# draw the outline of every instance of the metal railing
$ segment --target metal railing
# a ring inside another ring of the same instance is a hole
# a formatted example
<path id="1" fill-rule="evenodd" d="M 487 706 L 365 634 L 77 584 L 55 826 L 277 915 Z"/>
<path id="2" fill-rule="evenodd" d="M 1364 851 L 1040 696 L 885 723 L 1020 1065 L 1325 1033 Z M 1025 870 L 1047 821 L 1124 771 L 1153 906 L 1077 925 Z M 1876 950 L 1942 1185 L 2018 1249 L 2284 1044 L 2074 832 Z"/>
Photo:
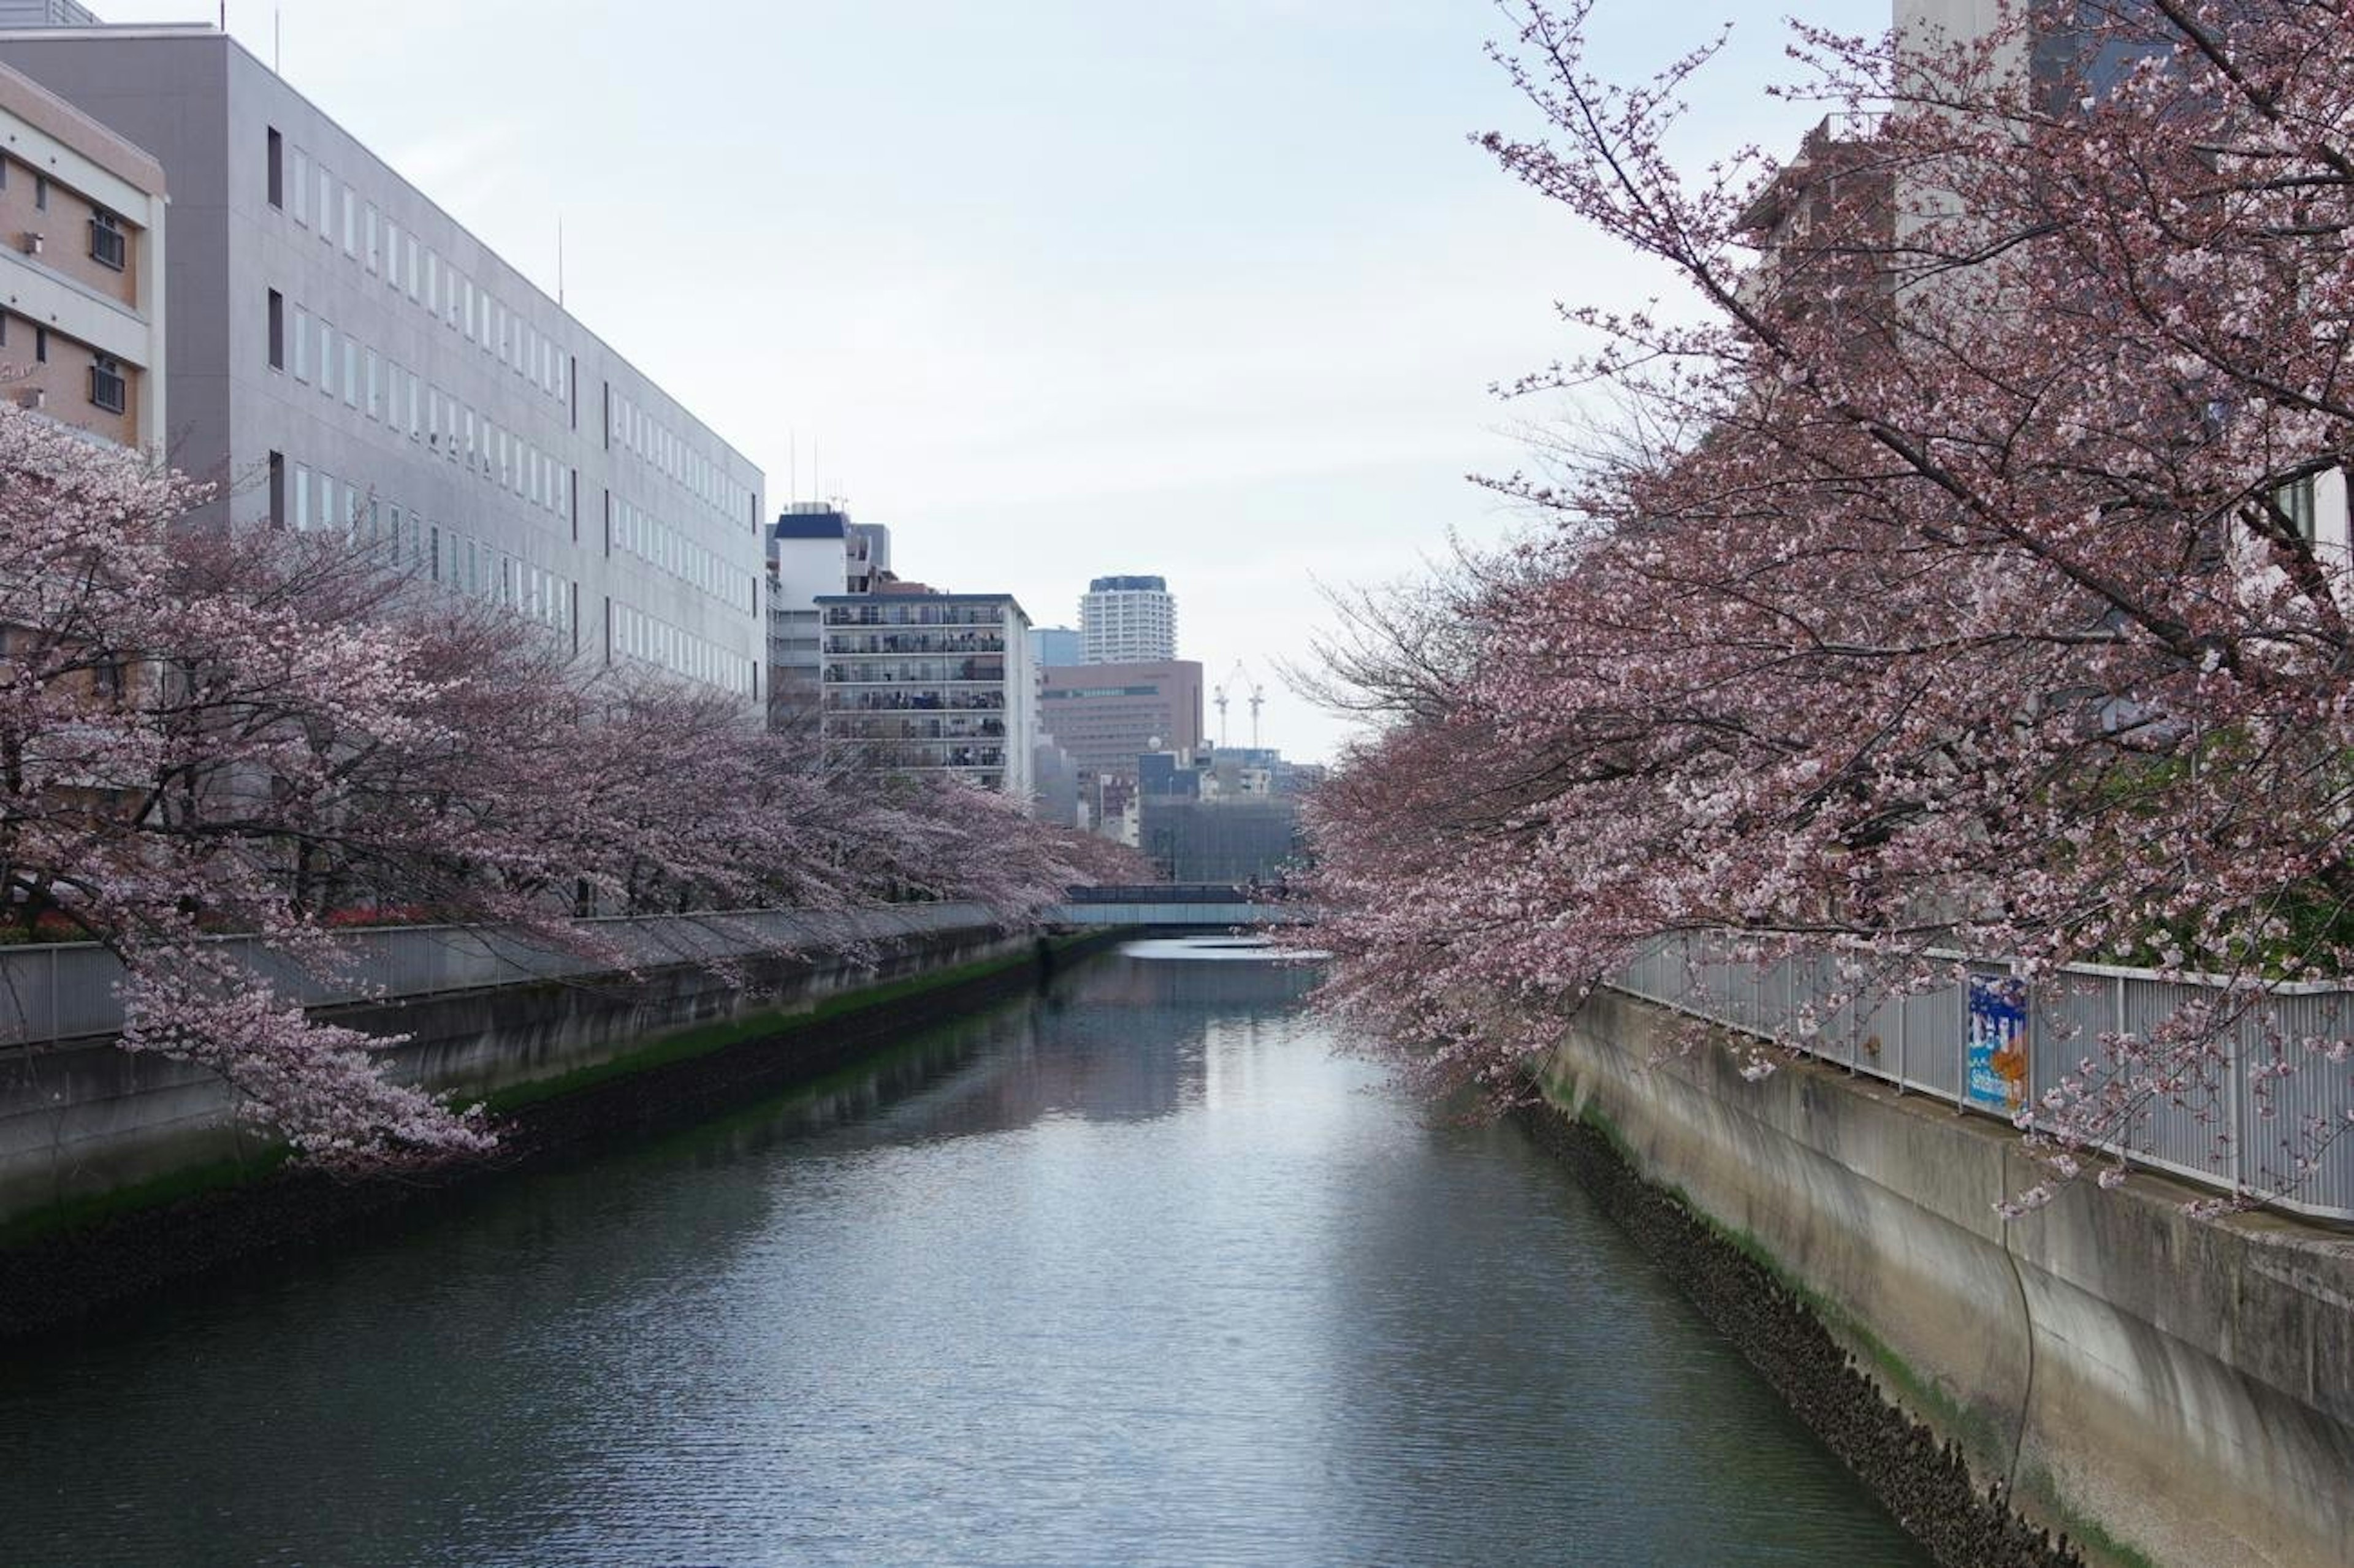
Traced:
<path id="1" fill-rule="evenodd" d="M 1858 988 L 1833 956 L 1790 958 L 1760 965 L 1734 955 L 1727 939 L 1687 934 L 1656 939 L 1616 980 L 1612 989 L 1742 1033 L 1792 1044 L 1808 1055 L 2009 1122 L 2021 1107 L 2041 1107 L 2064 1080 L 2110 1072 L 2103 1034 L 2148 1035 L 2189 1006 L 2217 1009 L 2219 1064 L 2178 1089 L 2149 1088 L 2110 1153 L 2228 1192 L 2259 1195 L 2274 1207 L 2321 1217 L 2354 1221 L 2354 1061 L 2331 1061 L 2319 1046 L 2354 1035 L 2354 984 L 2285 981 L 2262 987 L 2181 983 L 2139 969 L 2084 965 L 2029 984 L 1999 964 L 1956 961 L 1955 977 L 1931 988 L 1845 1001 Z"/>
<path id="2" fill-rule="evenodd" d="M 409 997 L 542 980 L 572 980 L 684 965 L 709 966 L 772 952 L 836 949 L 903 937 L 990 926 L 993 917 L 978 904 L 876 906 L 843 911 L 764 910 L 648 917 L 605 917 L 582 922 L 602 951 L 547 944 L 509 928 L 431 926 L 361 928 L 340 933 L 347 960 L 332 974 L 318 974 L 252 936 L 207 938 L 283 997 L 308 1006 Z M 0 1050 L 51 1041 L 119 1033 L 124 1018 L 114 987 L 123 969 L 112 954 L 92 943 L 0 948 Z"/>

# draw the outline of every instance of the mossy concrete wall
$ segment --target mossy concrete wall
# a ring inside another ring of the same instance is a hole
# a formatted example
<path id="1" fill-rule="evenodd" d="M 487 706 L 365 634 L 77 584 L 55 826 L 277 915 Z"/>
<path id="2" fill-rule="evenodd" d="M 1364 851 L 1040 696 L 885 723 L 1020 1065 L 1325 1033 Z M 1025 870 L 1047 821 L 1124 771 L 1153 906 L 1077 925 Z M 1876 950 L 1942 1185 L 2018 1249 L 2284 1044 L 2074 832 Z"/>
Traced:
<path id="1" fill-rule="evenodd" d="M 381 1052 L 390 1076 L 451 1092 L 460 1103 L 600 1065 L 674 1033 L 761 1013 L 787 1018 L 842 993 L 1027 951 L 1034 939 L 977 923 L 972 927 L 889 939 L 857 956 L 822 952 L 750 961 L 732 976 L 688 966 L 584 981 L 541 981 L 424 995 L 324 1010 L 322 1015 L 373 1034 L 409 1036 Z M 251 1129 L 239 1127 L 227 1085 L 208 1072 L 157 1057 L 125 1054 L 109 1040 L 90 1039 L 0 1053 L 0 1224 L 27 1213 L 227 1161 L 261 1157 L 265 1145 Z"/>
<path id="2" fill-rule="evenodd" d="M 2137 1174 L 2115 1192 L 2080 1182 L 2041 1211 L 2007 1221 L 1995 1204 L 2034 1181 L 2034 1169 L 2008 1127 L 1812 1063 L 1748 1083 L 1717 1041 L 1694 1044 L 1690 1022 L 1649 1004 L 1606 993 L 1583 1012 L 1548 1064 L 1548 1095 L 1610 1132 L 1637 1170 L 1744 1242 L 1813 1298 L 1859 1352 L 1878 1361 L 1917 1414 L 1963 1442 L 1983 1480 L 2006 1482 L 2020 1509 L 2115 1563 L 2194 1567 L 2341 1568 L 2354 1560 L 2354 1234 L 2256 1213 L 2202 1221 L 2186 1212 L 2196 1193 L 2170 1181 Z"/>

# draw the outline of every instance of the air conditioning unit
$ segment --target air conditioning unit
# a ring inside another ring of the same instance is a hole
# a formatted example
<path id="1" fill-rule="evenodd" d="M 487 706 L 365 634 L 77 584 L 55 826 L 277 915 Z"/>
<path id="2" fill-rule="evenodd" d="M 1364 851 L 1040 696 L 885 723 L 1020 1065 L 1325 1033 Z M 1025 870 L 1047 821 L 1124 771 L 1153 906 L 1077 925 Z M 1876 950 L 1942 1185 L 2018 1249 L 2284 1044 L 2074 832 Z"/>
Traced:
<path id="1" fill-rule="evenodd" d="M 38 256 L 43 252 L 44 236 L 38 232 L 26 231 L 19 236 L 19 246 L 24 254 L 30 256 Z"/>
<path id="2" fill-rule="evenodd" d="M 19 387 L 15 394 L 14 400 L 18 407 L 28 409 L 40 409 L 45 406 L 46 392 L 43 387 Z"/>

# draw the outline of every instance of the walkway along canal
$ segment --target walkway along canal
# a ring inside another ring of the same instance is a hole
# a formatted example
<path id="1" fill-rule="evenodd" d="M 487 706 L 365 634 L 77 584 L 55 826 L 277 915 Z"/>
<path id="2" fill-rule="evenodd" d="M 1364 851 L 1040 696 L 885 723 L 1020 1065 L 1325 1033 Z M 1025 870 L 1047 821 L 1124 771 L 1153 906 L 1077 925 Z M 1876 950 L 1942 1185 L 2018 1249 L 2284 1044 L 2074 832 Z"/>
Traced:
<path id="1" fill-rule="evenodd" d="M 25 1568 L 132 1564 L 1922 1564 L 1927 1559 L 1551 1159 L 1514 1126 L 1460 1127 L 1386 1092 L 1298 1006 L 1310 977 L 1229 947 L 1166 941 L 1087 960 L 1037 994 L 938 1027 L 856 1072 L 662 1140 L 493 1183 L 326 1254 L 262 1263 L 62 1340 L 0 1351 L 0 1561 Z"/>

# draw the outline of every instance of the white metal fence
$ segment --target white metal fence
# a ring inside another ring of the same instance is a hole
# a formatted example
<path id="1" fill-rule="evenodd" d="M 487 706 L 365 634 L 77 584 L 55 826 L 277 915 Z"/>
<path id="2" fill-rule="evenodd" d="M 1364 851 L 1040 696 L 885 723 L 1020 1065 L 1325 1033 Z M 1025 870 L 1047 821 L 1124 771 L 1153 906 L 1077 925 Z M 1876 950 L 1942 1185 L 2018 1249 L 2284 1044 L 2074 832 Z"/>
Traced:
<path id="1" fill-rule="evenodd" d="M 2144 1093 L 2120 1142 L 2128 1160 L 2225 1191 L 2269 1194 L 2275 1206 L 2321 1217 L 2354 1221 L 2354 1061 L 2330 1061 L 2318 1045 L 2354 1035 L 2354 988 L 2341 983 L 2280 983 L 2256 991 L 2167 981 L 2148 970 L 2083 965 L 2031 985 L 2011 980 L 2005 966 L 1970 963 L 1935 988 L 1843 1006 L 1838 1000 L 1857 989 L 1830 957 L 1793 958 L 1761 965 L 1734 956 L 1726 939 L 1690 934 L 1657 939 L 1616 981 L 1617 990 L 1738 1031 L 1798 1044 L 1808 1054 L 1974 1110 L 2011 1119 L 2000 1098 L 1986 1094 L 1988 1061 L 2010 1044 L 2015 1102 L 2035 1107 L 2089 1061 L 2095 1080 L 2111 1070 L 2101 1035 L 2149 1035 L 2188 1004 L 2219 1008 L 2230 1018 L 2218 1037 L 2223 1060 L 2200 1081 Z"/>
<path id="2" fill-rule="evenodd" d="M 672 916 L 604 918 L 584 922 L 605 954 L 535 942 L 515 930 L 448 926 L 365 928 L 340 933 L 349 961 L 333 975 L 322 977 L 249 936 L 209 938 L 288 1000 L 316 1005 L 376 998 L 407 997 L 546 980 L 580 980 L 632 969 L 725 962 L 762 953 L 830 949 L 915 935 L 989 926 L 992 916 L 977 904 L 883 906 L 836 912 L 765 910 Z M 122 1009 L 114 992 L 122 967 L 110 952 L 90 943 L 0 948 L 0 1049 L 37 1042 L 114 1033 L 122 1026 Z"/>

